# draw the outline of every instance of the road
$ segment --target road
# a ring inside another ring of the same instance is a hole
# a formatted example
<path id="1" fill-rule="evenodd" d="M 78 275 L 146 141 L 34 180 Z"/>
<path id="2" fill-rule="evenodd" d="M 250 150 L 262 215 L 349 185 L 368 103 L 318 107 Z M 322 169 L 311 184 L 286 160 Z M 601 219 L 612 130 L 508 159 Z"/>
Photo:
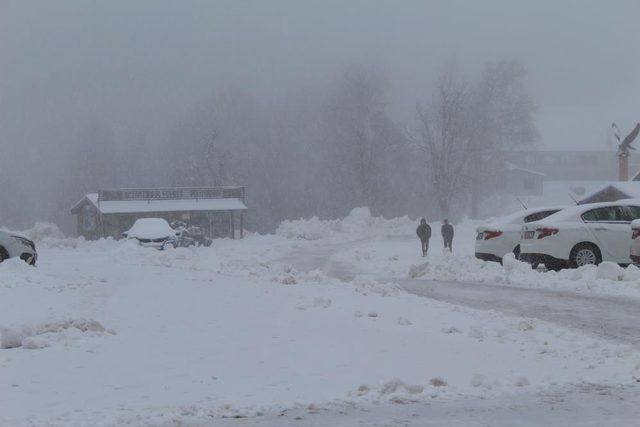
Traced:
<path id="1" fill-rule="evenodd" d="M 522 288 L 493 284 L 435 281 L 405 278 L 389 278 L 379 277 L 379 281 L 397 283 L 409 292 L 424 297 L 481 310 L 494 310 L 510 315 L 529 318 L 534 318 L 586 332 L 608 340 L 640 347 L 640 300 L 633 298 L 593 295 L 593 296 L 555 290 Z M 285 259 L 301 272 L 320 269 L 330 276 L 345 281 L 352 281 L 355 277 L 354 270 L 351 266 L 331 260 L 331 254 L 352 245 L 359 245 L 364 240 L 323 246 L 298 251 Z"/>
<path id="2" fill-rule="evenodd" d="M 409 292 L 421 296 L 453 304 L 484 310 L 495 310 L 506 314 L 543 320 L 567 327 L 581 330 L 605 339 L 640 347 L 640 300 L 618 297 L 588 296 L 567 292 L 539 289 L 518 288 L 488 284 L 430 281 L 411 279 L 394 280 Z"/>

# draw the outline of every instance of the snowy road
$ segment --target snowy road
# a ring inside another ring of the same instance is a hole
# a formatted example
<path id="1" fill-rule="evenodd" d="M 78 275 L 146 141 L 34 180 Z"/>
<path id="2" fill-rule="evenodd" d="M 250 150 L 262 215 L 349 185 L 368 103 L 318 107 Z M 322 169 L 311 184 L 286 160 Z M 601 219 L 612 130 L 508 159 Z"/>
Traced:
<path id="1" fill-rule="evenodd" d="M 507 427 L 518 426 L 524 427 L 543 426 L 588 426 L 592 427 L 617 426 L 635 426 L 640 416 L 640 406 L 638 402 L 639 387 L 610 387 L 595 385 L 558 388 L 540 393 L 523 393 L 516 396 L 511 395 L 493 399 L 463 397 L 449 400 L 440 399 L 431 403 L 419 403 L 404 405 L 374 405 L 370 406 L 332 405 L 320 410 L 298 410 L 286 411 L 279 414 L 266 414 L 262 417 L 239 419 L 223 419 L 211 424 L 217 427 L 256 427 L 275 426 L 322 427 L 326 426 L 341 427 L 373 426 L 378 427 L 477 426 Z"/>
<path id="2" fill-rule="evenodd" d="M 511 315 L 534 318 L 581 330 L 608 339 L 640 347 L 640 301 L 632 298 L 588 296 L 573 293 L 540 289 L 530 289 L 474 283 L 444 282 L 413 279 L 405 279 L 398 281 L 408 292 L 441 301 L 483 310 L 495 310 Z"/>
<path id="3" fill-rule="evenodd" d="M 230 424 L 239 426 L 290 425 L 315 426 L 327 425 L 342 426 L 368 425 L 375 426 L 505 426 L 572 425 L 595 426 L 635 426 L 640 415 L 640 382 L 630 386 L 610 387 L 597 384 L 577 384 L 573 386 L 552 387 L 544 391 L 530 392 L 490 399 L 464 398 L 423 404 L 373 406 L 368 408 L 345 406 L 330 407 L 319 413 L 308 413 L 301 411 L 286 413 L 277 418 L 254 419 Z M 392 281 L 399 284 L 410 293 L 439 301 L 481 310 L 494 310 L 508 315 L 538 319 L 585 332 L 608 340 L 640 347 L 640 299 L 625 297 L 589 295 L 544 289 L 530 289 L 490 284 L 396 278 L 377 278 L 381 281 Z M 320 269 L 330 276 L 345 281 L 351 281 L 359 275 L 353 265 L 332 258 L 331 254 L 348 249 L 350 244 L 332 245 L 298 252 L 287 260 L 302 271 Z M 358 246 L 362 241 L 350 243 Z"/>
<path id="4" fill-rule="evenodd" d="M 380 282 L 394 282 L 399 284 L 410 293 L 444 302 L 482 310 L 493 310 L 515 316 L 539 319 L 592 334 L 605 339 L 640 347 L 640 299 L 628 297 L 585 295 L 572 292 L 514 287 L 495 284 L 427 280 L 419 279 L 377 277 Z M 285 259 L 302 272 L 317 269 L 322 270 L 329 276 L 345 281 L 352 281 L 358 274 L 353 266 L 331 259 L 331 254 L 361 244 L 363 239 L 354 242 L 322 246 L 297 252 Z"/>

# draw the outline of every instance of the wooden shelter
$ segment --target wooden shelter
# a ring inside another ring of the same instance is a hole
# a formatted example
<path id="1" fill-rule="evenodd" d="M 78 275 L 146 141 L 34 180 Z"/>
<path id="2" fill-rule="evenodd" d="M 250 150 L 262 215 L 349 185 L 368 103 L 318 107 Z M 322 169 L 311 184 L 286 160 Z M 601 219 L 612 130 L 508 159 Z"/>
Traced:
<path id="1" fill-rule="evenodd" d="M 138 218 L 165 218 L 168 222 L 183 221 L 190 225 L 201 227 L 206 236 L 213 238 L 235 238 L 243 236 L 244 215 L 247 210 L 245 203 L 245 187 L 235 186 L 229 187 L 178 188 L 133 189 L 107 189 L 85 195 L 70 211 L 77 217 L 77 234 L 88 239 L 95 239 L 107 237 L 120 238 L 123 232 L 129 229 Z"/>

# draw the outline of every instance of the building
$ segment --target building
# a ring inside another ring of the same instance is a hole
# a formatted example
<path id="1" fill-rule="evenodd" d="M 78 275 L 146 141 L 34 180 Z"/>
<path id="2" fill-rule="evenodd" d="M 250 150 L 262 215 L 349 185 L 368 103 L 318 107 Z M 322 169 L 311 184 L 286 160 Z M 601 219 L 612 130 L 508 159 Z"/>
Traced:
<path id="1" fill-rule="evenodd" d="M 533 170 L 520 167 L 506 161 L 502 179 L 501 181 L 507 194 L 518 196 L 539 196 L 543 194 L 543 190 L 545 178 L 545 174 Z"/>
<path id="2" fill-rule="evenodd" d="M 88 239 L 95 239 L 107 237 L 120 238 L 123 232 L 129 229 L 137 219 L 150 217 L 163 218 L 169 222 L 176 221 L 183 221 L 193 226 L 201 227 L 206 236 L 213 238 L 241 238 L 243 234 L 245 211 L 245 187 L 209 187 L 207 188 L 167 188 L 145 189 L 108 189 L 85 195 L 71 210 L 77 220 L 77 234 Z"/>
<path id="3" fill-rule="evenodd" d="M 625 199 L 640 198 L 640 182 L 634 181 L 629 181 L 625 182 L 615 182 L 607 183 L 584 197 L 577 202 L 580 204 L 606 202 L 610 202 Z"/>
<path id="4" fill-rule="evenodd" d="M 615 150 L 584 151 L 556 150 L 516 150 L 503 152 L 504 159 L 521 167 L 538 171 L 546 176 L 545 181 L 614 181 L 618 179 L 618 158 Z M 632 152 L 629 156 L 630 170 L 640 170 L 640 154 Z"/>

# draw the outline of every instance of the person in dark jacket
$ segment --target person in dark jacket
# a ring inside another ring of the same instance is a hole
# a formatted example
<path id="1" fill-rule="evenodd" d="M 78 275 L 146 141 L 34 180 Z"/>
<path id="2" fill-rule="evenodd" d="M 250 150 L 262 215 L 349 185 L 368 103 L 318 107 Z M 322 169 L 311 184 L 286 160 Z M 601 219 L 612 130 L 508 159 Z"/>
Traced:
<path id="1" fill-rule="evenodd" d="M 448 219 L 444 219 L 444 222 L 441 228 L 441 233 L 444 241 L 444 245 L 445 249 L 450 249 L 448 250 L 452 251 L 452 243 L 454 235 L 454 230 L 453 226 L 449 223 Z"/>
<path id="2" fill-rule="evenodd" d="M 431 227 L 427 223 L 425 218 L 422 218 L 416 232 L 421 242 L 423 257 L 426 257 L 429 247 L 429 240 L 431 236 Z"/>

